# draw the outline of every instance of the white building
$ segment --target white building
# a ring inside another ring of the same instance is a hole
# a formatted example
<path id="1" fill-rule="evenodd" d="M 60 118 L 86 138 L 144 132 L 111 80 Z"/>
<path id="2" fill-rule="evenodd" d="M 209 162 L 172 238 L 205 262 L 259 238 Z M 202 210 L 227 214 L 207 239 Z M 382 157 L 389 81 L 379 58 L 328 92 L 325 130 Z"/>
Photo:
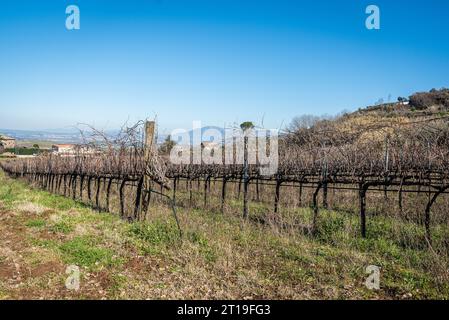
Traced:
<path id="1" fill-rule="evenodd" d="M 52 145 L 52 152 L 56 154 L 75 154 L 76 150 L 75 145 L 69 144 L 55 144 L 57 145 Z"/>
<path id="2" fill-rule="evenodd" d="M 16 140 L 14 138 L 3 135 L 0 134 L 0 143 L 4 148 L 5 149 L 11 149 L 15 148 L 16 144 Z"/>
<path id="3" fill-rule="evenodd" d="M 52 146 L 52 153 L 60 155 L 64 155 L 89 154 L 94 154 L 99 152 L 94 149 L 94 148 L 87 146 L 80 145 L 66 144 L 57 144 Z"/>

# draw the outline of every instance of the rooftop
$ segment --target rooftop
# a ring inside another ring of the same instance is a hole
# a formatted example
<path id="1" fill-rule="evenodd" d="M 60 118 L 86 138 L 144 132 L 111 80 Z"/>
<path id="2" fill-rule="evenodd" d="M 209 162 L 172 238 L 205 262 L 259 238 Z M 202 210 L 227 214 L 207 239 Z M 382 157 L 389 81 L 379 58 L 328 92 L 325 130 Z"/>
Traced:
<path id="1" fill-rule="evenodd" d="M 5 135 L 0 134 L 0 140 L 14 140 L 16 139 Z"/>
<path id="2" fill-rule="evenodd" d="M 76 146 L 72 144 L 55 144 L 53 145 L 52 146 L 52 147 L 67 148 L 72 148 Z"/>

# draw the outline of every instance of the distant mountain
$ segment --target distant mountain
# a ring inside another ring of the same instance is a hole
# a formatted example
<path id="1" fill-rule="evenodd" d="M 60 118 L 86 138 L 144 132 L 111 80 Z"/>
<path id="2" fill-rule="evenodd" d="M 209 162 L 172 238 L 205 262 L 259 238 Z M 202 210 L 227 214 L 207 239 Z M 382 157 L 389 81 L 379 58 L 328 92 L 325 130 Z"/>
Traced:
<path id="1" fill-rule="evenodd" d="M 194 145 L 197 141 L 194 141 L 194 136 L 198 135 L 202 137 L 201 143 L 202 142 L 210 142 L 210 137 L 205 135 L 208 133 L 208 130 L 216 130 L 222 134 L 223 135 L 225 131 L 223 128 L 214 126 L 205 126 L 200 128 L 188 131 L 187 133 L 188 139 L 187 141 L 183 141 L 181 144 L 186 144 L 186 142 L 190 140 L 190 144 Z M 158 143 L 162 143 L 167 137 L 171 133 L 164 132 L 163 134 L 159 134 L 158 137 Z M 175 142 L 179 143 L 181 141 L 177 141 L 176 142 L 176 137 L 171 136 L 172 140 L 175 140 Z"/>

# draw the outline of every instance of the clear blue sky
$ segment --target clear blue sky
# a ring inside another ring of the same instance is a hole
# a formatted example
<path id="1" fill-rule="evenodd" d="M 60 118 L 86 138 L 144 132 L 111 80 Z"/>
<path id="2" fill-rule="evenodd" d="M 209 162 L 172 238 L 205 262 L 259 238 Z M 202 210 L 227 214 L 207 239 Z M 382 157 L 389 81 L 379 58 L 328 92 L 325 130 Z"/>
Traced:
<path id="1" fill-rule="evenodd" d="M 59 128 L 83 122 L 110 128 L 119 127 L 128 117 L 132 121 L 157 115 L 161 129 L 190 128 L 192 120 L 201 120 L 205 126 L 252 120 L 260 124 L 262 117 L 266 127 L 275 128 L 301 114 L 335 114 L 344 109 L 352 110 L 375 102 L 380 98 L 407 96 L 414 92 L 449 86 L 449 1 L 363 0 L 316 1 L 210 0 L 97 1 L 93 0 L 51 1 L 1 0 L 0 5 L 0 128 L 30 129 Z M 381 8 L 381 31 L 370 31 L 365 28 L 365 7 L 374 3 Z M 65 29 L 65 7 L 70 4 L 78 5 L 81 12 L 81 30 L 69 31 Z"/>

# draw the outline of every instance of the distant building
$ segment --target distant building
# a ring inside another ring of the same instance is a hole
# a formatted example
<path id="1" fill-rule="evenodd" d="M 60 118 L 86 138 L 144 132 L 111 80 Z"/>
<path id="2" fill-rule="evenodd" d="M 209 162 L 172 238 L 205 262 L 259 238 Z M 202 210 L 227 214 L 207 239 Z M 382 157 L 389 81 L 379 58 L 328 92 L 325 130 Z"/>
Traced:
<path id="1" fill-rule="evenodd" d="M 52 145 L 52 152 L 56 154 L 74 154 L 76 151 L 76 146 L 71 144 L 55 144 L 57 145 Z"/>
<path id="2" fill-rule="evenodd" d="M 3 135 L 0 134 L 0 145 L 3 146 L 4 149 L 14 149 L 16 146 L 16 141 L 14 138 Z"/>
<path id="3" fill-rule="evenodd" d="M 201 143 L 201 148 L 204 149 L 213 149 L 218 148 L 222 145 L 218 143 L 213 141 L 204 141 L 202 142 Z"/>
<path id="4" fill-rule="evenodd" d="M 87 146 L 83 146 L 70 144 L 55 144 L 57 145 L 52 145 L 52 150 L 51 148 L 52 153 L 62 155 L 66 155 L 85 154 L 92 154 L 96 153 L 95 149 L 92 148 Z"/>

